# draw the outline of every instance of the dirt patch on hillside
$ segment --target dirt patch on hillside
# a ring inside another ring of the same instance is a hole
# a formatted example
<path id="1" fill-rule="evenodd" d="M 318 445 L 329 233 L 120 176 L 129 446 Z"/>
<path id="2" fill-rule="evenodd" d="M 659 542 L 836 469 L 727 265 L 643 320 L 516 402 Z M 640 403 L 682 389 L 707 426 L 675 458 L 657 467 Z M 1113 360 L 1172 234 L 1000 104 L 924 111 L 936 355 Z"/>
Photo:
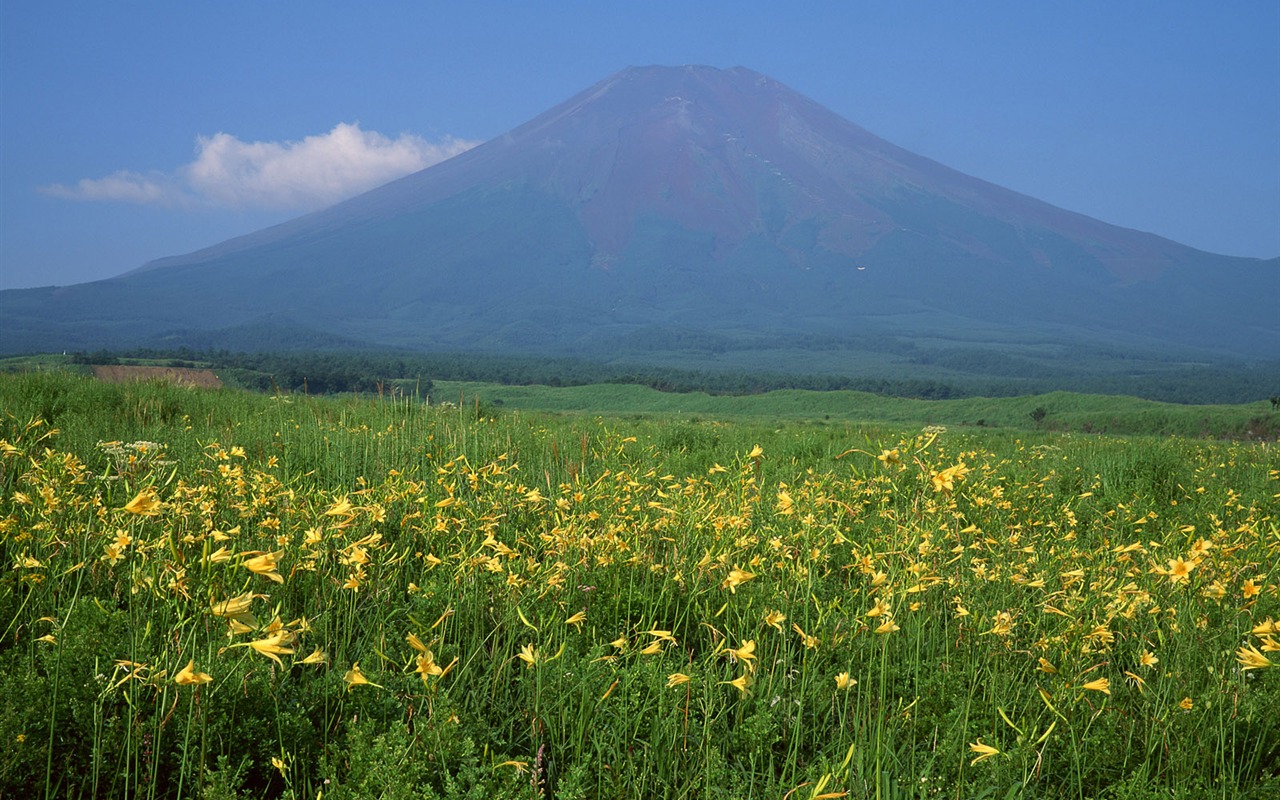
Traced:
<path id="1" fill-rule="evenodd" d="M 107 382 L 120 383 L 132 381 L 159 380 L 167 381 L 178 385 L 197 388 L 220 388 L 224 385 L 212 370 L 175 367 L 104 365 L 96 365 L 91 367 L 94 377 Z"/>

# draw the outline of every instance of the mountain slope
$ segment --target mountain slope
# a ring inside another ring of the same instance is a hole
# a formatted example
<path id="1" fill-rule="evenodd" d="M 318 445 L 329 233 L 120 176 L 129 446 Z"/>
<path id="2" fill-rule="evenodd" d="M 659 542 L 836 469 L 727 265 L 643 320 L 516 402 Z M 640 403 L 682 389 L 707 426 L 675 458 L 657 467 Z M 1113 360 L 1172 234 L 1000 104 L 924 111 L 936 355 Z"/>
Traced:
<path id="1" fill-rule="evenodd" d="M 643 331 L 702 330 L 737 339 L 785 334 L 932 336 L 986 342 L 1035 337 L 1198 349 L 1206 355 L 1265 356 L 1280 351 L 1280 324 L 1273 319 L 1280 262 L 1218 256 L 1069 212 L 965 175 L 886 142 L 778 83 L 744 68 L 651 67 L 626 69 L 498 138 L 445 162 L 316 213 L 188 255 L 164 259 L 112 280 L 67 287 L 0 292 L 6 351 L 180 342 L 192 332 L 276 325 L 373 344 L 546 352 L 600 352 Z"/>

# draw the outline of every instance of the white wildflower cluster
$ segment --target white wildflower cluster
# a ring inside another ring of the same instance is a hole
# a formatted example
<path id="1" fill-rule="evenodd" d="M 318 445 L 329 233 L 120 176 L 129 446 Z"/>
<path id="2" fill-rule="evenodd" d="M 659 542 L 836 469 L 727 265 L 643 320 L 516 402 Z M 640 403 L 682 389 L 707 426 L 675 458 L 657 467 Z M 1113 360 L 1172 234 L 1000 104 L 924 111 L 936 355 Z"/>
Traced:
<path id="1" fill-rule="evenodd" d="M 110 481 L 128 477 L 135 477 L 154 468 L 175 465 L 176 461 L 167 458 L 167 444 L 140 440 L 127 443 L 118 441 L 98 442 L 97 446 L 108 459 L 108 467 L 101 479 Z"/>

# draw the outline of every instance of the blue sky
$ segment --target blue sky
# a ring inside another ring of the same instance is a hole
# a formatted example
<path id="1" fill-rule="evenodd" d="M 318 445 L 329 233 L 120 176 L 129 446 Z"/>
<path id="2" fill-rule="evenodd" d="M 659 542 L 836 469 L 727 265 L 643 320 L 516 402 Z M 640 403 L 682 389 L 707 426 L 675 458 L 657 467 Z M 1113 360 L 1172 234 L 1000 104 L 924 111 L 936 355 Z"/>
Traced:
<path id="1" fill-rule="evenodd" d="M 1280 257 L 1280 3 L 1274 2 L 935 2 L 893 1 L 784 4 L 776 2 L 369 2 L 77 3 L 0 1 L 0 289 L 72 283 L 114 276 L 158 257 L 183 253 L 299 215 L 496 136 L 628 65 L 693 63 L 751 68 L 769 75 L 899 145 L 981 178 L 1114 224 L 1149 231 L 1206 250 L 1245 256 Z"/>

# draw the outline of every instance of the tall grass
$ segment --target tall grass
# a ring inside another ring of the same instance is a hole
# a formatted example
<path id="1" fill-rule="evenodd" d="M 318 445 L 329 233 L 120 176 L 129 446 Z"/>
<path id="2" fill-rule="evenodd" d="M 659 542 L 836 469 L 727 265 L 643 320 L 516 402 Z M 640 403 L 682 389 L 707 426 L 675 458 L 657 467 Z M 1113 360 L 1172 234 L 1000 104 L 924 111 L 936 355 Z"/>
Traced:
<path id="1" fill-rule="evenodd" d="M 932 797 L 1268 797 L 1280 771 L 1280 688 L 1277 649 L 1280 459 L 1269 445 L 826 424 L 817 426 L 523 415 L 469 402 L 429 406 L 412 400 L 277 398 L 153 385 L 107 386 L 62 375 L 0 378 L 0 557 L 0 690 L 0 787 L 6 796 L 89 797 Z"/>

